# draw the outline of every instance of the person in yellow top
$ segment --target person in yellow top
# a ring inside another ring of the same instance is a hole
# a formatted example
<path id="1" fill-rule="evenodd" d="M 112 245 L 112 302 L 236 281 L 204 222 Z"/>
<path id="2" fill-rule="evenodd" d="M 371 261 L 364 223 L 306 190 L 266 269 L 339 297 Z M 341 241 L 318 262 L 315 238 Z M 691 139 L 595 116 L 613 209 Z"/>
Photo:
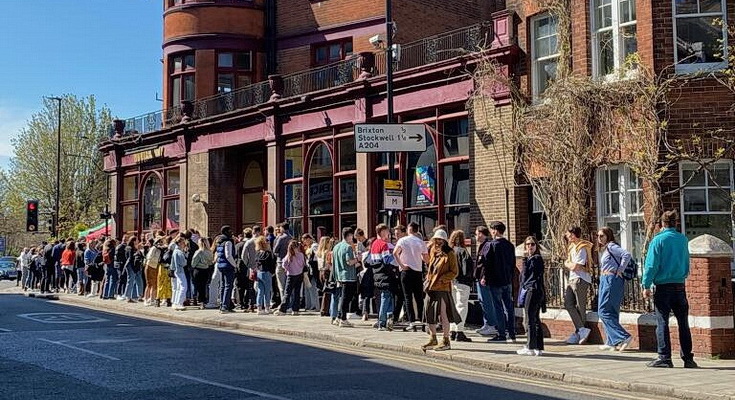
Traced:
<path id="1" fill-rule="evenodd" d="M 458 276 L 458 262 L 452 247 L 448 245 L 447 233 L 439 228 L 433 235 L 429 249 L 429 266 L 427 275 L 424 282 L 424 288 L 427 295 L 425 303 L 425 316 L 430 332 L 431 338 L 422 348 L 423 352 L 429 349 L 439 351 L 450 350 L 450 323 L 458 323 L 462 320 L 455 306 L 452 294 L 452 281 Z M 437 343 L 436 326 L 440 321 L 443 328 L 443 339 L 441 344 Z"/>
<path id="2" fill-rule="evenodd" d="M 591 331 L 590 329 L 585 327 L 586 317 L 586 307 L 592 279 L 591 275 L 592 265 L 592 243 L 588 241 L 581 239 L 581 228 L 577 226 L 569 228 L 565 236 L 569 244 L 568 249 L 568 256 L 565 266 L 569 271 L 569 280 L 564 292 L 564 305 L 570 316 L 574 325 L 575 330 L 567 340 L 567 344 L 584 344 L 587 340 Z"/>

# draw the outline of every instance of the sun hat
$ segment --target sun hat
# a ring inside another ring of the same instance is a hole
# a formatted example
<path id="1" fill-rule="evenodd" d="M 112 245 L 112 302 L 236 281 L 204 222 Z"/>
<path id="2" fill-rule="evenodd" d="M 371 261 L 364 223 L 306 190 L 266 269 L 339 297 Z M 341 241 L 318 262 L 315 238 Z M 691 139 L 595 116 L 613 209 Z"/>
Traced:
<path id="1" fill-rule="evenodd" d="M 441 240 L 447 241 L 448 239 L 447 234 L 444 230 L 438 229 L 440 230 L 435 231 L 433 237 L 432 235 L 432 239 L 443 239 Z"/>

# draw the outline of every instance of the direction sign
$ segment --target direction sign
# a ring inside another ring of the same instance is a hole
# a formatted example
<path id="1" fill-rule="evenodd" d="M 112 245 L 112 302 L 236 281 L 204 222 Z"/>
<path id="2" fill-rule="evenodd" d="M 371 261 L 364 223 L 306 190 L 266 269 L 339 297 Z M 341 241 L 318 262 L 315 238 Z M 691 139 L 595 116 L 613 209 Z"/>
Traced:
<path id="1" fill-rule="evenodd" d="M 392 180 L 384 179 L 384 208 L 388 210 L 403 210 L 403 192 L 402 181 L 398 180 Z"/>
<path id="2" fill-rule="evenodd" d="M 422 152 L 426 150 L 426 132 L 424 124 L 356 124 L 354 128 L 355 142 L 355 149 L 357 153 L 378 152 Z"/>

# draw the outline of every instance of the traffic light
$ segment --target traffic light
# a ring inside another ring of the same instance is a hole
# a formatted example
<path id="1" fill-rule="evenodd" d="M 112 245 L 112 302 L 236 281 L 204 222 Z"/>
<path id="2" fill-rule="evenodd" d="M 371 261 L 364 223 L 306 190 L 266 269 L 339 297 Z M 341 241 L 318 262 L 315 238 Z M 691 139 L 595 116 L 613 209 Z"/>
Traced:
<path id="1" fill-rule="evenodd" d="M 28 200 L 26 204 L 27 218 L 27 232 L 38 232 L 38 210 L 39 200 Z"/>

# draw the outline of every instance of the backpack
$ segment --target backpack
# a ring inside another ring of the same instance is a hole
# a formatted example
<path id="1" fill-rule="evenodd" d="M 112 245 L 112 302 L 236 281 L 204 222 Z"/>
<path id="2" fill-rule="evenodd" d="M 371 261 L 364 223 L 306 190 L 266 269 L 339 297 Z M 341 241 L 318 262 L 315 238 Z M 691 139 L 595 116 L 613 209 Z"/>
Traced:
<path id="1" fill-rule="evenodd" d="M 630 261 L 629 261 L 621 275 L 626 280 L 633 280 L 637 276 L 637 272 L 638 268 L 635 260 L 631 257 Z M 611 257 L 617 264 L 620 268 L 620 262 L 613 255 L 608 248 L 608 251 Z"/>

